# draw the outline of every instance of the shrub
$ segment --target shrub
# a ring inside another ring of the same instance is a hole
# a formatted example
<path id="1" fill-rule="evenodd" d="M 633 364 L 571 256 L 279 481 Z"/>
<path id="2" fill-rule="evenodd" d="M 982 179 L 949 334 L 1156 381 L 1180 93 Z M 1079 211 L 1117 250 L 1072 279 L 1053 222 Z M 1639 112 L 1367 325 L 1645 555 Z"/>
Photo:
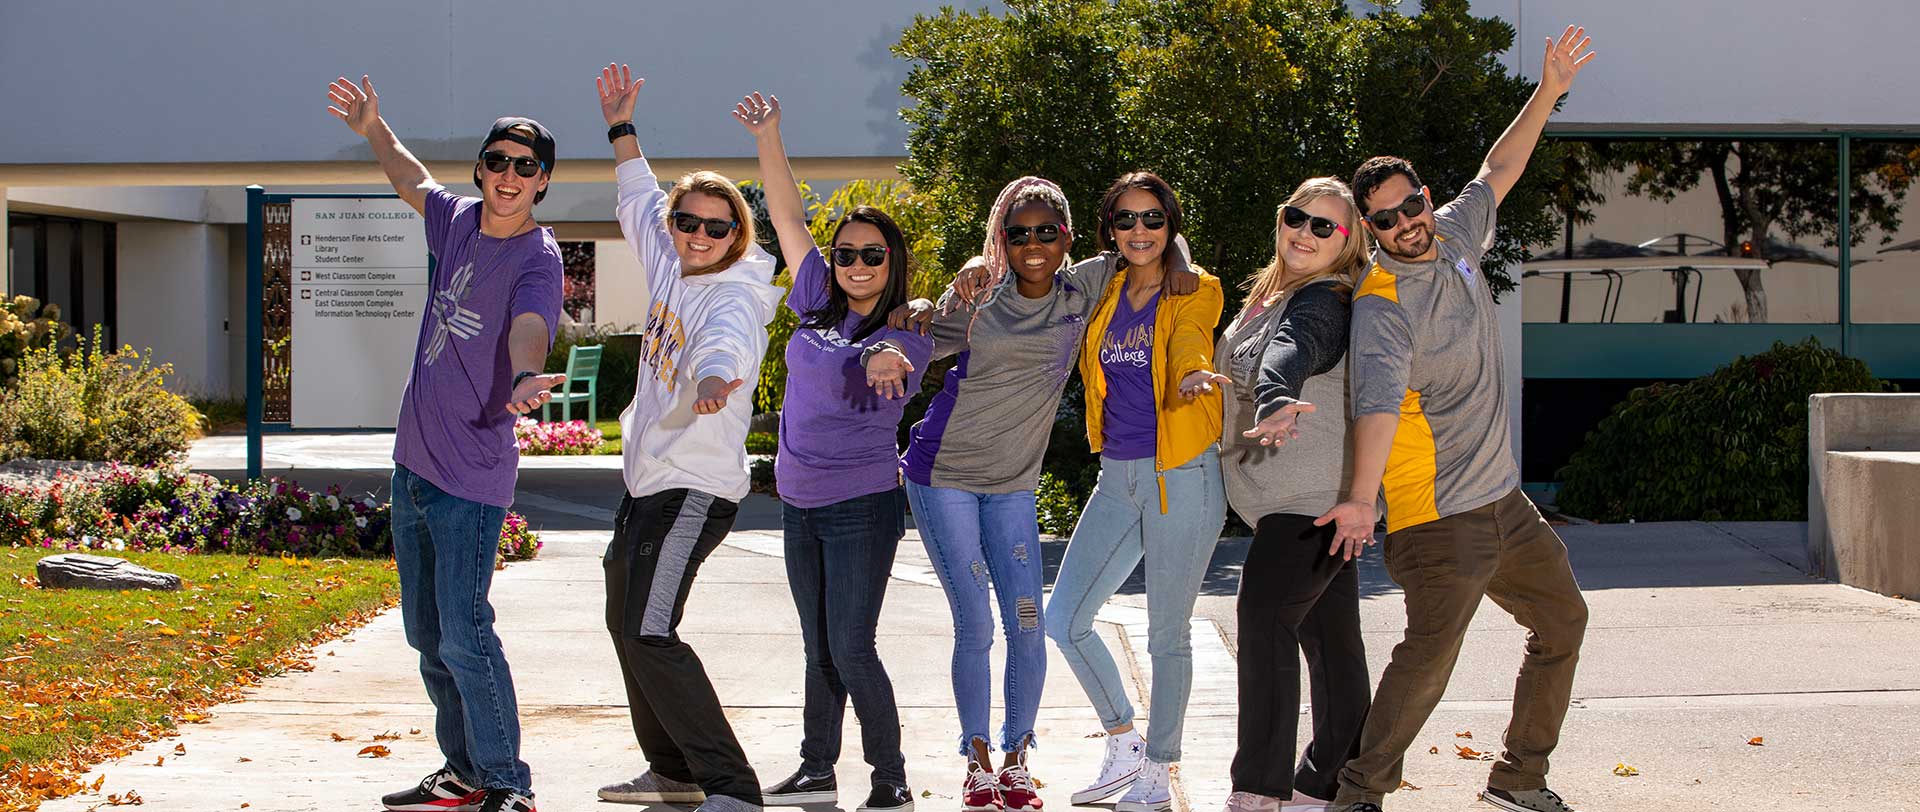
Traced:
<path id="1" fill-rule="evenodd" d="M 129 346 L 109 353 L 97 327 L 90 341 L 74 353 L 63 357 L 52 345 L 29 349 L 22 358 L 17 384 L 0 399 L 0 455 L 7 459 L 29 457 L 48 459 L 114 461 L 140 465 L 168 462 L 181 456 L 198 433 L 201 417 L 184 399 L 164 389 L 164 378 L 173 371 L 168 363 L 156 366 Z"/>
<path id="2" fill-rule="evenodd" d="M 748 434 L 745 440 L 745 448 L 748 454 L 763 455 L 778 454 L 778 440 L 776 434 L 765 432 L 753 432 Z"/>
<path id="3" fill-rule="evenodd" d="M 11 388 L 15 385 L 21 359 L 29 350 L 57 345 L 71 334 L 71 330 L 59 320 L 60 312 L 57 305 L 48 304 L 43 307 L 38 300 L 21 294 L 8 300 L 0 300 L 0 388 Z"/>
<path id="4" fill-rule="evenodd" d="M 605 440 L 601 430 L 581 420 L 543 423 L 526 417 L 520 417 L 515 421 L 514 430 L 517 445 L 523 455 L 583 455 L 597 453 Z"/>
<path id="5" fill-rule="evenodd" d="M 1865 364 L 1809 340 L 1793 346 L 1777 342 L 1767 353 L 1742 357 L 1708 375 L 1682 384 L 1655 384 L 1635 390 L 1597 426 L 1559 474 L 1562 484 L 1556 507 L 1567 514 L 1602 521 L 1723 520 L 1802 520 L 1806 517 L 1808 397 L 1817 392 L 1887 392 L 1888 384 L 1873 378 Z"/>

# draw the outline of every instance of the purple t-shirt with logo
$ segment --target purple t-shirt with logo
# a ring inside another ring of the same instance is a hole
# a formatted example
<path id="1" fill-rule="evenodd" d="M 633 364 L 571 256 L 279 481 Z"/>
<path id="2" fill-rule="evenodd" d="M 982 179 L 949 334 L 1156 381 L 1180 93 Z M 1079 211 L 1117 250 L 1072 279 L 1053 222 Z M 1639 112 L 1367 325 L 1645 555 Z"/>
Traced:
<path id="1" fill-rule="evenodd" d="M 866 317 L 850 311 L 840 326 L 829 328 L 796 327 L 784 350 L 788 371 L 775 466 L 779 496 L 797 508 L 816 508 L 901 486 L 896 431 L 907 402 L 918 390 L 932 351 L 932 340 L 913 331 L 897 331 L 884 326 L 856 340 L 855 333 Z M 860 357 L 864 350 L 885 339 L 901 347 L 915 371 L 906 378 L 907 397 L 891 399 L 880 396 L 867 383 Z M 797 266 L 787 304 L 804 321 L 807 313 L 827 305 L 830 270 L 816 248 Z"/>
<path id="2" fill-rule="evenodd" d="M 1160 293 L 1155 293 L 1146 306 L 1136 312 L 1124 290 L 1120 291 L 1114 314 L 1099 345 L 1099 359 L 1106 384 L 1106 392 L 1102 405 L 1102 456 L 1117 460 L 1134 460 L 1154 457 L 1157 446 L 1157 418 L 1152 378 L 1152 367 L 1155 319 Z"/>
<path id="3" fill-rule="evenodd" d="M 436 189 L 428 192 L 424 206 L 428 248 L 436 263 L 411 371 L 402 400 L 396 430 L 394 460 L 451 495 L 501 508 L 512 504 L 519 458 L 512 430 L 515 416 L 506 411 L 514 370 L 508 347 L 509 325 L 514 318 L 530 312 L 545 319 L 551 340 L 561 306 L 562 259 L 550 229 L 542 227 L 503 241 L 480 233 L 481 200 Z"/>

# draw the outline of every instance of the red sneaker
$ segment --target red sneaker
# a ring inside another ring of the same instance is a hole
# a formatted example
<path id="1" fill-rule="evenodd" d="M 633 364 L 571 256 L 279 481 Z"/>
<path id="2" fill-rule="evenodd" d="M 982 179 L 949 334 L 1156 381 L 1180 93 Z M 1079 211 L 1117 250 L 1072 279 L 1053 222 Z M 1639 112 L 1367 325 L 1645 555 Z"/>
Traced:
<path id="1" fill-rule="evenodd" d="M 1005 812 L 1040 812 L 1044 804 L 1037 794 L 1037 789 L 1031 776 L 1023 762 L 1006 767 L 1000 772 L 998 782 Z"/>
<path id="2" fill-rule="evenodd" d="M 1002 797 L 1001 786 L 992 774 L 975 764 L 970 764 L 967 777 L 964 784 L 961 798 L 963 812 L 1003 812 L 1006 808 Z"/>

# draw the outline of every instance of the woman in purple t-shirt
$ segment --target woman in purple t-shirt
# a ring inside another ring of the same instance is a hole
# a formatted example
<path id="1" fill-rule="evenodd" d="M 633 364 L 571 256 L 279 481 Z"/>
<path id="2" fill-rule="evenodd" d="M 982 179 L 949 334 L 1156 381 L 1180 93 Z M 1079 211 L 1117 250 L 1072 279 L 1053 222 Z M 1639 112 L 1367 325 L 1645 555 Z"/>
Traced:
<path id="1" fill-rule="evenodd" d="M 1090 803 L 1127 791 L 1115 808 L 1119 812 L 1157 812 L 1171 807 L 1170 766 L 1179 759 L 1182 722 L 1191 684 L 1190 616 L 1224 520 L 1225 498 L 1217 450 L 1221 416 L 1220 386 L 1229 380 L 1212 370 L 1213 335 L 1223 304 L 1220 280 L 1202 270 L 1194 296 L 1166 297 L 1162 291 L 1169 272 L 1189 265 L 1177 239 L 1182 215 L 1171 186 L 1150 172 L 1133 172 L 1115 182 L 1102 200 L 1098 232 L 1103 249 L 1116 251 L 1121 261 L 1088 325 L 1080 365 L 1085 393 L 1089 446 L 1101 455 L 1100 476 L 1070 540 L 1045 611 L 1047 630 L 1088 695 L 1109 735 L 1100 775 L 1071 797 L 1074 804 Z M 1114 660 L 1092 627 L 1097 612 L 1145 558 L 1153 720 L 1146 738 L 1135 730 L 1133 708 Z"/>
<path id="2" fill-rule="evenodd" d="M 860 723 L 865 758 L 872 768 L 871 791 L 859 812 L 899 812 L 913 807 L 901 744 L 901 726 L 891 681 L 876 652 L 876 629 L 895 554 L 904 534 L 906 499 L 900 483 L 897 426 L 933 349 L 930 338 L 887 326 L 887 314 L 908 299 L 908 252 L 901 230 L 885 212 L 870 206 L 856 206 L 839 221 L 830 240 L 831 270 L 815 244 L 780 135 L 780 101 L 755 93 L 739 103 L 733 114 L 756 138 L 768 214 L 793 273 L 788 305 L 801 320 L 786 346 L 787 375 L 775 470 L 784 513 L 785 564 L 802 627 L 806 666 L 801 765 L 789 778 L 762 791 L 766 805 L 833 804 L 838 800 L 836 773 L 845 705 L 851 699 Z"/>

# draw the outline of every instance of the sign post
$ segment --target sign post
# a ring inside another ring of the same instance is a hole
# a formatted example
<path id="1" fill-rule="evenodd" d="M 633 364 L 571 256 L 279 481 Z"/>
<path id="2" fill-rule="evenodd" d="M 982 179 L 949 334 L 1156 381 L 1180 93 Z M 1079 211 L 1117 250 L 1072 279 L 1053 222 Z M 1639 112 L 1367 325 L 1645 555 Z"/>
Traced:
<path id="1" fill-rule="evenodd" d="M 261 476 L 263 432 L 393 429 L 430 289 L 430 263 L 421 217 L 393 194 L 267 194 L 256 185 L 248 189 L 248 477 Z M 269 348 L 268 320 L 278 327 L 277 339 Z M 274 402 L 268 404 L 268 373 L 272 373 Z"/>

